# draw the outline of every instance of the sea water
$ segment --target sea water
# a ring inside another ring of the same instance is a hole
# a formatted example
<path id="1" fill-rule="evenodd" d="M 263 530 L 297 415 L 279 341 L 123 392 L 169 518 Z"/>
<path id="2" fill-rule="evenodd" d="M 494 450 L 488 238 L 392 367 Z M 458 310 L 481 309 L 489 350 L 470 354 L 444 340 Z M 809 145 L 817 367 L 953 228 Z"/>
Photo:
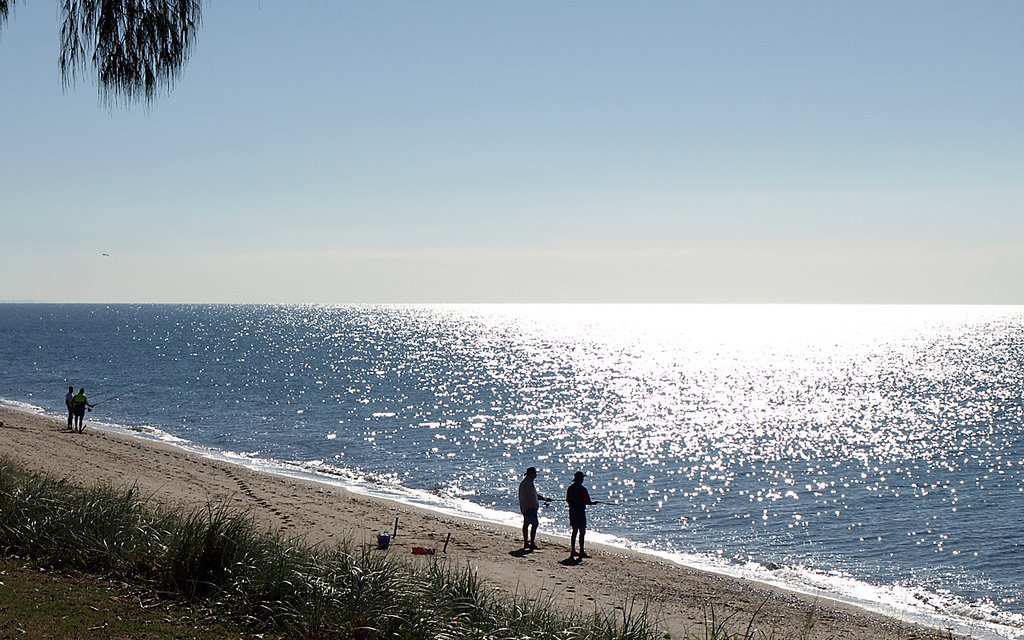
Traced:
<path id="1" fill-rule="evenodd" d="M 0 397 L 18 406 L 60 415 L 67 385 L 84 386 L 96 407 L 87 419 L 273 472 L 301 474 L 436 508 L 516 524 L 516 488 L 526 466 L 539 467 L 538 490 L 556 501 L 542 512 L 542 531 L 567 532 L 562 496 L 575 470 L 584 470 L 592 497 L 605 503 L 588 510 L 592 537 L 661 554 L 677 561 L 838 598 L 983 637 L 1024 637 L 1024 307 L 654 305 L 304 306 L 0 304 Z"/>

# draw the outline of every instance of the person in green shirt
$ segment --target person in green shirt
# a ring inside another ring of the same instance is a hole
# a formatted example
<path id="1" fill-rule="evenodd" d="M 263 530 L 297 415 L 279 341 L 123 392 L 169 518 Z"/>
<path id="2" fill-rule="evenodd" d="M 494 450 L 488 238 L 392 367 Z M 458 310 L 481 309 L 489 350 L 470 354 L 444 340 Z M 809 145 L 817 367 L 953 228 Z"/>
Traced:
<path id="1" fill-rule="evenodd" d="M 93 405 L 89 403 L 84 388 L 81 388 L 77 394 L 73 397 L 72 404 L 75 423 L 73 430 L 78 433 L 84 432 L 84 416 L 87 407 L 91 411 Z"/>

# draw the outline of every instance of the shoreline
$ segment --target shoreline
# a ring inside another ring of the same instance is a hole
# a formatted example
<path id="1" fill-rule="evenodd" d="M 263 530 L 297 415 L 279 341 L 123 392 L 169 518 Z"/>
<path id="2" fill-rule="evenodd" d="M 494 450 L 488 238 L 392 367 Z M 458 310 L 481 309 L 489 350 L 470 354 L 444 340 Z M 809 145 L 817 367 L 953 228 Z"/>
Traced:
<path id="1" fill-rule="evenodd" d="M 474 567 L 486 582 L 504 592 L 551 600 L 559 606 L 610 612 L 645 603 L 661 629 L 675 637 L 703 637 L 705 619 L 732 619 L 734 629 L 742 630 L 756 613 L 752 627 L 767 636 L 808 638 L 900 638 L 906 640 L 947 637 L 948 629 L 923 626 L 822 595 L 813 596 L 770 584 L 687 566 L 649 552 L 596 543 L 587 546 L 595 558 L 581 563 L 569 563 L 567 539 L 540 532 L 541 552 L 522 554 L 519 528 L 363 494 L 329 482 L 253 468 L 152 439 L 92 428 L 79 435 L 66 430 L 63 419 L 0 406 L 0 438 L 3 454 L 30 469 L 86 485 L 134 486 L 157 503 L 186 508 L 221 502 L 248 513 L 269 528 L 316 543 L 331 544 L 342 539 L 375 548 L 375 533 L 391 530 L 396 517 L 400 527 L 388 553 L 412 559 L 411 547 L 436 547 L 436 558 Z M 973 637 L 999 637 L 986 628 L 976 628 Z M 451 536 L 447 554 L 441 552 L 449 532 Z"/>

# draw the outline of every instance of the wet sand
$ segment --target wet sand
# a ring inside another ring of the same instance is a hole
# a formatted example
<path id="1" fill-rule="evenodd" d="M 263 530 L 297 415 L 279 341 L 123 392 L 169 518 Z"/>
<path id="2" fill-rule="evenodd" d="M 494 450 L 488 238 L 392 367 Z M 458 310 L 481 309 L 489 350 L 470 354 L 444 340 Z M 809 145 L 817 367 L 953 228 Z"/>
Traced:
<path id="1" fill-rule="evenodd" d="M 464 519 L 358 494 L 334 486 L 260 472 L 194 454 L 172 446 L 91 428 L 80 435 L 67 430 L 65 420 L 0 407 L 0 454 L 32 469 L 84 485 L 136 486 L 145 494 L 165 505 L 187 507 L 223 502 L 251 514 L 270 528 L 318 544 L 344 540 L 375 546 L 375 533 L 391 529 L 399 517 L 399 533 L 386 553 L 414 561 L 429 561 L 410 553 L 413 547 L 435 547 L 438 558 L 459 566 L 472 566 L 494 588 L 556 601 L 560 606 L 609 612 L 645 603 L 662 630 L 675 638 L 705 638 L 703 623 L 713 614 L 717 621 L 729 619 L 728 630 L 743 632 L 753 616 L 755 637 L 868 640 L 935 640 L 937 632 L 831 600 L 814 598 L 753 582 L 685 567 L 644 554 L 588 543 L 589 560 L 569 562 L 567 539 L 538 535 L 539 552 L 522 553 L 519 528 Z M 441 552 L 449 532 L 451 536 L 446 555 Z"/>

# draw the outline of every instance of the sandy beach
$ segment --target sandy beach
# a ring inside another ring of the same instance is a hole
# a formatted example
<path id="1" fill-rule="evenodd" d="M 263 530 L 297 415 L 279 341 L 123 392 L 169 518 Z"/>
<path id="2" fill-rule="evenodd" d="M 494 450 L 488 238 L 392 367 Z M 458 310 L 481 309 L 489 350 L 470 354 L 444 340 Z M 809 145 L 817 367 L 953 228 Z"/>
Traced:
<path id="1" fill-rule="evenodd" d="M 146 495 L 163 504 L 186 507 L 225 502 L 256 517 L 270 528 L 320 544 L 347 539 L 357 544 L 371 544 L 377 531 L 390 530 L 397 516 L 400 520 L 399 532 L 387 553 L 416 561 L 425 561 L 411 554 L 412 547 L 436 547 L 438 558 L 458 566 L 471 566 L 496 589 L 542 598 L 554 598 L 560 605 L 590 611 L 628 607 L 630 602 L 646 603 L 662 630 L 677 638 L 704 637 L 703 623 L 713 609 L 716 620 L 732 619 L 729 628 L 741 632 L 756 613 L 753 628 L 767 637 L 793 637 L 813 639 L 935 639 L 937 630 L 919 627 L 837 602 L 814 598 L 757 583 L 688 568 L 647 555 L 599 545 L 587 545 L 593 558 L 576 564 L 568 562 L 567 539 L 539 535 L 540 551 L 523 554 L 517 528 L 462 519 L 393 502 L 359 495 L 334 486 L 258 472 L 191 453 L 172 446 L 92 428 L 79 435 L 66 430 L 64 420 L 0 407 L 0 454 L 32 469 L 84 485 L 136 486 Z M 440 553 L 449 532 L 452 536 L 446 554 Z"/>

